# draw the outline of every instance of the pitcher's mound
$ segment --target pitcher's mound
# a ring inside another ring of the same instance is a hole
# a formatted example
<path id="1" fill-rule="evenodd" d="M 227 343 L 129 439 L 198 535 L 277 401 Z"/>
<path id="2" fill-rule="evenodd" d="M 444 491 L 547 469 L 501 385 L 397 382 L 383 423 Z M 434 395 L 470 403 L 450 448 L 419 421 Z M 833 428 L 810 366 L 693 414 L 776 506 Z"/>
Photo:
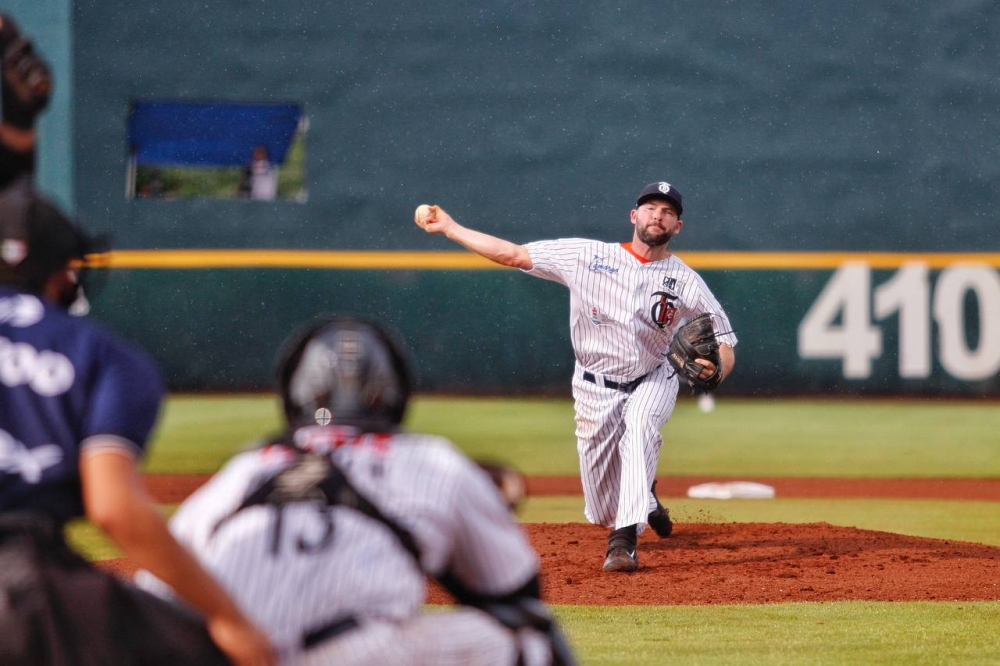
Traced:
<path id="1" fill-rule="evenodd" d="M 713 523 L 677 524 L 671 537 L 660 540 L 649 530 L 640 537 L 638 551 L 640 570 L 630 574 L 611 574 L 601 571 L 608 531 L 588 524 L 526 524 L 532 542 L 541 557 L 544 596 L 550 603 L 606 605 L 771 603 L 797 601 L 872 600 L 903 601 L 928 600 L 1000 600 L 1000 548 L 979 544 L 923 538 L 816 523 L 805 524 Z M 436 590 L 437 600 L 447 596 Z"/>

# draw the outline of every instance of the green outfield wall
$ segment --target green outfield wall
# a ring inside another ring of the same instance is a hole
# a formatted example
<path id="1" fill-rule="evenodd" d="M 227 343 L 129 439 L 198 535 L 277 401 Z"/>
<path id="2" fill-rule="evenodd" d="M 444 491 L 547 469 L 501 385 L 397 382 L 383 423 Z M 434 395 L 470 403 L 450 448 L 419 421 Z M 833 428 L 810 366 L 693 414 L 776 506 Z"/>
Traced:
<path id="1" fill-rule="evenodd" d="M 729 310 L 740 338 L 737 371 L 723 391 L 763 395 L 799 392 L 999 395 L 1000 319 L 998 192 L 1000 177 L 1000 3 L 980 1 L 796 0 L 563 3 L 372 0 L 364 3 L 221 1 L 200 4 L 96 0 L 74 4 L 66 43 L 72 45 L 72 143 L 61 152 L 72 160 L 76 211 L 89 227 L 110 232 L 124 253 L 94 312 L 154 352 L 173 388 L 227 390 L 267 386 L 274 347 L 294 323 L 325 312 L 346 310 L 376 316 L 403 332 L 414 351 L 423 389 L 468 392 L 566 391 L 571 364 L 563 288 L 510 272 L 438 261 L 455 247 L 418 231 L 410 221 L 417 203 L 441 203 L 461 221 L 519 242 L 565 235 L 627 241 L 629 210 L 644 183 L 666 178 L 684 193 L 684 226 L 674 249 L 698 268 Z M 305 202 L 127 199 L 126 121 L 130 101 L 150 99 L 303 103 L 308 119 Z M 400 264 L 386 264 L 386 253 L 414 255 Z"/>
<path id="2" fill-rule="evenodd" d="M 351 312 L 389 323 L 408 341 L 422 389 L 466 393 L 566 394 L 573 366 L 568 334 L 568 302 L 565 287 L 505 269 L 491 269 L 468 254 L 375 253 L 281 254 L 271 256 L 272 263 L 298 266 L 261 269 L 240 264 L 266 262 L 268 256 L 221 253 L 117 254 L 120 267 L 100 299 L 102 317 L 125 329 L 137 331 L 143 344 L 157 355 L 174 387 L 188 389 L 228 387 L 266 388 L 273 374 L 274 351 L 293 323 L 325 313 Z M 721 391 L 735 394 L 778 395 L 809 393 L 989 396 L 1000 393 L 1000 255 L 736 254 L 691 253 L 688 258 L 725 303 L 740 340 L 737 348 L 738 368 Z M 137 264 L 184 265 L 196 260 L 209 268 L 126 268 Z M 740 267 L 727 270 L 711 267 L 724 261 Z M 346 268 L 365 263 L 385 268 Z"/>

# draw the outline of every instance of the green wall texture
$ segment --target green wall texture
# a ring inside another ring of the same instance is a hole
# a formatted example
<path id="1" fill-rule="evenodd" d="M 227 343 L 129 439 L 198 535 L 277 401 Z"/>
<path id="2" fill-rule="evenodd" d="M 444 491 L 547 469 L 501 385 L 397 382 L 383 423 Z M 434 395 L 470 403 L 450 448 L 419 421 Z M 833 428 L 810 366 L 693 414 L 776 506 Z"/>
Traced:
<path id="1" fill-rule="evenodd" d="M 413 227 L 412 210 L 419 202 L 440 203 L 461 221 L 518 242 L 565 236 L 628 240 L 628 212 L 639 189 L 649 181 L 667 179 L 685 194 L 685 224 L 676 252 L 888 252 L 904 254 L 998 252 L 1000 237 L 996 216 L 1000 151 L 1000 4 L 984 1 L 803 1 L 563 3 L 374 0 L 362 3 L 222 1 L 201 4 L 96 0 L 73 5 L 76 209 L 88 227 L 111 232 L 120 249 L 257 248 L 420 252 L 458 249 Z M 380 317 L 405 335 L 425 391 L 566 392 L 572 365 L 564 288 L 508 271 L 273 269 L 120 270 L 111 277 L 94 313 L 153 351 L 176 389 L 234 389 L 267 387 L 275 347 L 294 324 L 323 312 L 348 311 Z M 971 274 L 946 266 L 837 271 L 809 265 L 791 270 L 712 269 L 704 276 L 729 311 L 740 338 L 737 372 L 722 391 L 749 394 L 816 392 L 1000 395 L 1000 264 L 993 253 Z M 156 201 L 125 199 L 126 115 L 130 99 L 302 101 L 310 122 L 307 149 L 308 202 Z M 814 315 L 804 337 L 802 325 L 823 292 L 839 310 Z"/>

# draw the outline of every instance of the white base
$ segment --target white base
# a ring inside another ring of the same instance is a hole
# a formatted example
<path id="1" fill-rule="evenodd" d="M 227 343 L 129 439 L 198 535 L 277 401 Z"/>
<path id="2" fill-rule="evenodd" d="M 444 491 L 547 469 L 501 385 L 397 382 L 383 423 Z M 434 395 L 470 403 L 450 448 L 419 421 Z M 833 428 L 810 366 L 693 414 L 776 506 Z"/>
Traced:
<path id="1" fill-rule="evenodd" d="M 688 497 L 702 499 L 731 499 L 735 498 L 766 499 L 775 497 L 775 491 L 773 487 L 760 483 L 745 481 L 737 481 L 735 482 L 715 482 L 705 483 L 690 487 L 687 492 Z"/>

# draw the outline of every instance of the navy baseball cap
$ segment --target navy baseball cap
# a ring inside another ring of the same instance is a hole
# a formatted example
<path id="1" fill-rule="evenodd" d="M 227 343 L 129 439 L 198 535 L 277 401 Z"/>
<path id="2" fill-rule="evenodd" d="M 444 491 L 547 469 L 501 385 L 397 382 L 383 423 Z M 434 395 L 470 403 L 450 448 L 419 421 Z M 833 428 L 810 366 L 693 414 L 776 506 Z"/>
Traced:
<path id="1" fill-rule="evenodd" d="M 682 199 L 682 195 L 678 190 L 668 183 L 663 181 L 651 183 L 645 186 L 638 197 L 636 207 L 641 206 L 646 200 L 657 198 L 666 200 L 673 204 L 677 210 L 678 216 L 683 212 Z"/>
<path id="2" fill-rule="evenodd" d="M 35 191 L 29 179 L 22 177 L 0 191 L 0 284 L 10 284 L 39 291 L 50 276 L 74 260 L 83 261 L 87 253 L 105 250 L 106 238 L 89 236 L 48 199 Z"/>

